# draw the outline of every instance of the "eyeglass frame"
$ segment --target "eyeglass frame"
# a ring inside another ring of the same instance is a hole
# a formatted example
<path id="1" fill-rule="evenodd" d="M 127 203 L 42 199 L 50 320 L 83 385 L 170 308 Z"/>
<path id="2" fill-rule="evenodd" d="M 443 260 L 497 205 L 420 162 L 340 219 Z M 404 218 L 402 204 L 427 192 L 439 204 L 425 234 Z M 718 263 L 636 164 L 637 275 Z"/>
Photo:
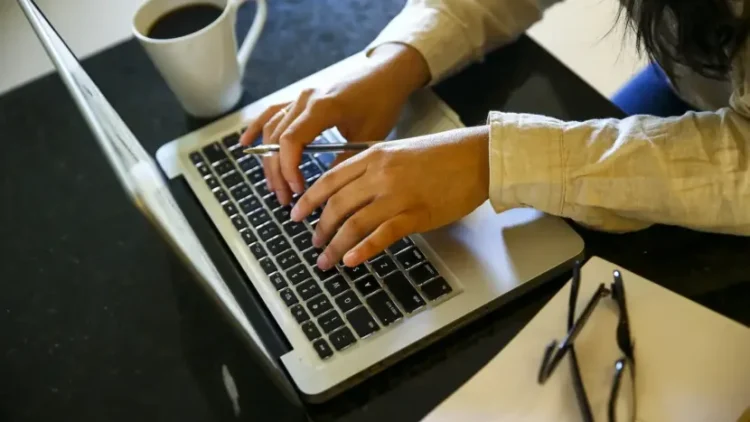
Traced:
<path id="1" fill-rule="evenodd" d="M 581 277 L 581 264 L 577 261 L 573 268 L 569 301 L 567 322 L 568 332 L 560 344 L 555 339 L 546 347 L 538 375 L 538 382 L 543 385 L 549 378 L 562 360 L 566 353 L 570 353 L 571 368 L 574 388 L 580 411 L 585 422 L 593 422 L 593 416 L 590 404 L 583 383 L 576 353 L 574 347 L 574 341 L 582 330 L 599 302 L 604 298 L 611 295 L 619 308 L 619 317 L 616 332 L 617 344 L 624 356 L 615 361 L 615 370 L 608 405 L 608 418 L 610 422 L 616 422 L 615 411 L 623 372 L 629 366 L 632 390 L 632 417 L 635 421 L 636 412 L 635 381 L 635 361 L 634 344 L 631 333 L 624 286 L 620 270 L 613 270 L 613 281 L 608 290 L 603 282 L 598 287 L 594 294 L 589 300 L 579 318 L 575 318 L 576 304 L 580 287 Z"/>

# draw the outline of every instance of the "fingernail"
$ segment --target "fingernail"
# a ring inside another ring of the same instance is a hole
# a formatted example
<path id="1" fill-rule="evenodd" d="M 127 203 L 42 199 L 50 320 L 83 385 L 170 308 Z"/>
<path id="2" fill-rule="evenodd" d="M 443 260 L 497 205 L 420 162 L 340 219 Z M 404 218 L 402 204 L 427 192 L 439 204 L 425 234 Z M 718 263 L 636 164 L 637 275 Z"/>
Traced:
<path id="1" fill-rule="evenodd" d="M 346 253 L 343 259 L 345 265 L 350 266 L 355 266 L 350 264 L 357 261 L 358 254 L 353 250 Z"/>
<path id="2" fill-rule="evenodd" d="M 320 244 L 322 243 L 318 234 L 316 233 L 314 233 L 312 237 L 312 242 L 314 247 L 319 248 L 323 245 Z"/>
<path id="3" fill-rule="evenodd" d="M 321 270 L 325 271 L 331 268 L 331 263 L 329 258 L 326 252 L 324 252 L 318 257 L 317 261 L 317 265 Z"/>
<path id="4" fill-rule="evenodd" d="M 296 182 L 291 182 L 290 186 L 295 193 L 299 194 L 303 193 L 304 190 L 304 186 L 298 182 L 294 181 Z"/>
<path id="5" fill-rule="evenodd" d="M 299 210 L 297 205 L 295 205 L 292 209 L 290 214 L 290 218 L 294 221 L 299 221 L 303 218 L 300 211 Z"/>

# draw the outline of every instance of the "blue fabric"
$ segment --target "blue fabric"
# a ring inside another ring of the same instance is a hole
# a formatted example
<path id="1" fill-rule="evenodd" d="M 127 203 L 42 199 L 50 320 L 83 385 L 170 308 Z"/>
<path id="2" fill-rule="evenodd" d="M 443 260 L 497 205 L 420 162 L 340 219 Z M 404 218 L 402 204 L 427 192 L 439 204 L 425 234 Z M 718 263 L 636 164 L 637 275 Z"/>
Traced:
<path id="1" fill-rule="evenodd" d="M 677 96 L 669 84 L 667 76 L 660 67 L 652 63 L 635 76 L 618 91 L 612 99 L 613 103 L 629 115 L 643 114 L 663 117 L 678 116 L 695 109 Z"/>

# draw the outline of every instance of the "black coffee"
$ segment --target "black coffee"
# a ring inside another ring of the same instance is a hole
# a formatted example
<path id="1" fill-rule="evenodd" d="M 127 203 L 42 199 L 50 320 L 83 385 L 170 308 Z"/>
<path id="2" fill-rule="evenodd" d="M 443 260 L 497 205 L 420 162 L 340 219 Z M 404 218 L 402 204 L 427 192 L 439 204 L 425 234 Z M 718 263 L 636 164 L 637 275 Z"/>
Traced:
<path id="1" fill-rule="evenodd" d="M 199 31 L 212 23 L 221 16 L 223 9 L 211 4 L 195 4 L 178 8 L 159 18 L 148 31 L 147 36 L 156 39 L 168 39 L 181 37 Z"/>

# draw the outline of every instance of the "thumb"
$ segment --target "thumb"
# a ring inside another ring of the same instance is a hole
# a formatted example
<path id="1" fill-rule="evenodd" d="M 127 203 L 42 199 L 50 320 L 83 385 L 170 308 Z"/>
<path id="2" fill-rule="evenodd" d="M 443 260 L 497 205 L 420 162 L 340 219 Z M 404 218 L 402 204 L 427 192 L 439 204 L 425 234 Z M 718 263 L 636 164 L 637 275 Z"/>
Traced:
<path id="1" fill-rule="evenodd" d="M 332 162 L 330 167 L 331 169 L 335 167 L 341 163 L 349 158 L 354 156 L 358 152 L 347 152 L 343 153 L 339 153 Z"/>

